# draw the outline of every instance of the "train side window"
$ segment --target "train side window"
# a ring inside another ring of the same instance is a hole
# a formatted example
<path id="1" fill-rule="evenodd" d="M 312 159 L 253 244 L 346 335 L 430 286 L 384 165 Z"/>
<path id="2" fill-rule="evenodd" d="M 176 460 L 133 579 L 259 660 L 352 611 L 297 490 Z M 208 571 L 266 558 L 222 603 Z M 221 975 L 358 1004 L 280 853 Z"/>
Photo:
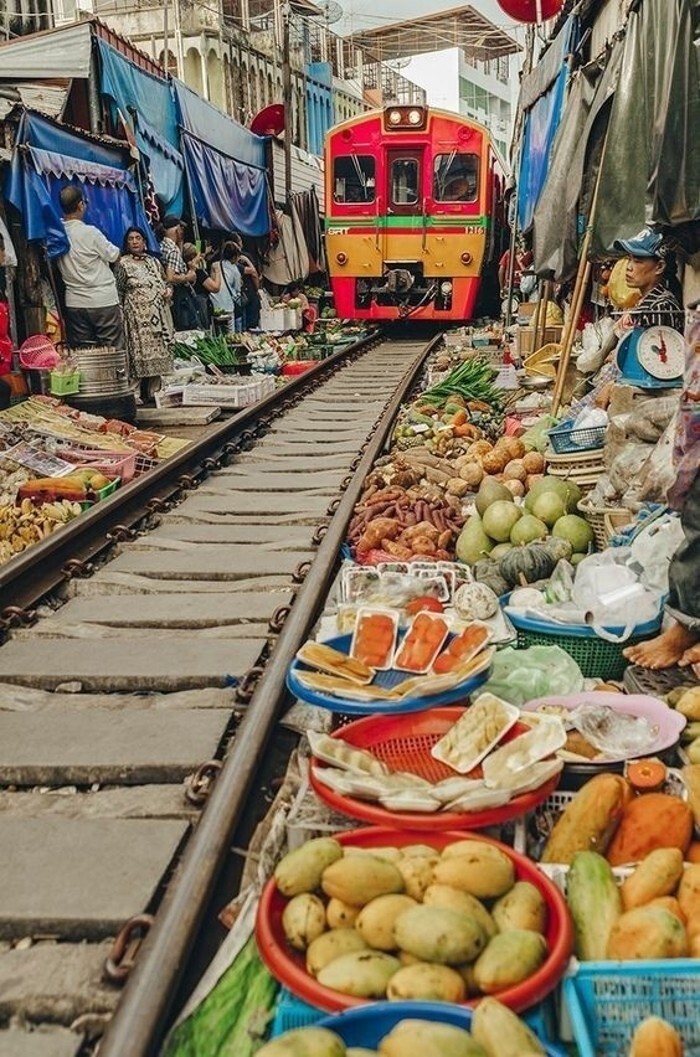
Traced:
<path id="1" fill-rule="evenodd" d="M 401 158 L 393 160 L 391 167 L 391 201 L 397 205 L 413 205 L 418 201 L 419 193 L 419 168 L 417 158 Z"/>
<path id="2" fill-rule="evenodd" d="M 434 201 L 455 202 L 471 202 L 476 200 L 478 193 L 479 171 L 479 158 L 477 154 L 452 152 L 448 154 L 439 154 L 435 156 L 433 166 L 433 197 Z"/>
<path id="3" fill-rule="evenodd" d="M 348 156 L 336 157 L 333 164 L 333 195 L 335 203 L 363 203 L 375 201 L 375 160 L 373 156 L 368 156 L 352 154 Z"/>

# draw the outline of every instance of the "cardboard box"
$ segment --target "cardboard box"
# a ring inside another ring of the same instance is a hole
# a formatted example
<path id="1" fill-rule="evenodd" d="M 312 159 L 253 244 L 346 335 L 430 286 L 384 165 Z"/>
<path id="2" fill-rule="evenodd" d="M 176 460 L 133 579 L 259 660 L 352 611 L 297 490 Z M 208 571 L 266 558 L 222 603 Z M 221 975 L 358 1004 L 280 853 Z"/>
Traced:
<path id="1" fill-rule="evenodd" d="M 518 353 L 521 359 L 535 351 L 535 334 L 534 327 L 518 327 Z M 563 326 L 547 326 L 544 332 L 544 338 L 537 347 L 552 343 L 560 343 L 563 331 Z"/>

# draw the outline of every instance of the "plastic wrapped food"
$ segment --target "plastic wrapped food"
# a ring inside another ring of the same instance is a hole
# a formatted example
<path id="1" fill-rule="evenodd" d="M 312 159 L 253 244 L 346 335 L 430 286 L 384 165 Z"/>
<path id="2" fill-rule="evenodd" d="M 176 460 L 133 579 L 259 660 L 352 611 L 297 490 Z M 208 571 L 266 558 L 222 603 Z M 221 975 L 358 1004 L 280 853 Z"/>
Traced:
<path id="1" fill-rule="evenodd" d="M 509 776 L 528 770 L 535 764 L 564 746 L 566 742 L 566 733 L 563 722 L 556 716 L 542 715 L 531 730 L 515 738 L 492 753 L 483 762 L 484 779 L 491 785 L 500 787 L 507 782 Z"/>
<path id="2" fill-rule="evenodd" d="M 462 774 L 466 774 L 474 768 L 516 722 L 518 718 L 518 710 L 490 694 L 482 694 L 474 704 L 464 712 L 454 725 L 433 747 L 431 751 L 432 756 Z"/>
<path id="3" fill-rule="evenodd" d="M 339 738 L 333 738 L 326 734 L 309 730 L 306 735 L 313 756 L 321 761 L 343 769 L 355 772 L 362 772 L 372 775 L 387 775 L 389 771 L 385 764 L 368 752 L 351 745 Z"/>
<path id="4" fill-rule="evenodd" d="M 578 706 L 571 714 L 571 720 L 574 726 L 585 739 L 602 753 L 613 756 L 619 756 L 625 754 L 637 756 L 642 755 L 652 747 L 658 737 L 658 726 L 650 724 L 646 718 L 629 714 L 592 701 Z"/>

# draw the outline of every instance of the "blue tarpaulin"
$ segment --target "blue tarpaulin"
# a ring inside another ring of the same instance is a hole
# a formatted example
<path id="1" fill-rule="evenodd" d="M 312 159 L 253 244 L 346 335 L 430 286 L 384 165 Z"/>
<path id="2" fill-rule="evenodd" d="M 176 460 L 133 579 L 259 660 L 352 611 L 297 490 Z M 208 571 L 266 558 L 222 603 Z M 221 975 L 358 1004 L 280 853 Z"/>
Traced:
<path id="1" fill-rule="evenodd" d="M 188 181 L 198 221 L 205 227 L 252 236 L 263 236 L 269 229 L 264 138 L 255 135 L 198 96 L 176 79 L 173 84 L 180 114 L 181 146 L 185 160 Z"/>
<path id="2" fill-rule="evenodd" d="M 518 225 L 520 230 L 526 231 L 531 227 L 535 209 L 547 177 L 551 152 L 561 118 L 569 72 L 567 60 L 576 35 L 576 21 L 572 18 L 567 21 L 542 61 L 523 83 L 521 90 L 521 105 L 525 112 L 518 184 Z"/>
<path id="3" fill-rule="evenodd" d="M 86 221 L 98 227 L 112 243 L 121 246 L 126 229 L 133 224 L 143 228 L 153 249 L 158 247 L 148 225 L 132 174 L 125 167 L 123 153 L 83 139 L 34 114 L 25 113 L 18 130 L 17 145 L 25 150 L 15 150 L 5 189 L 5 197 L 22 213 L 26 238 L 45 242 L 49 256 L 53 258 L 66 253 L 69 247 L 62 220 L 58 196 L 62 188 L 72 183 L 79 184 L 87 203 Z"/>
<path id="4" fill-rule="evenodd" d="M 181 214 L 183 206 L 183 188 L 184 162 L 179 147 L 179 134 L 176 104 L 168 80 L 156 76 L 137 66 L 102 39 L 97 38 L 100 60 L 102 94 L 111 100 L 115 120 L 120 117 L 130 125 L 140 152 L 148 159 L 148 165 L 155 192 L 162 200 L 165 212 Z"/>

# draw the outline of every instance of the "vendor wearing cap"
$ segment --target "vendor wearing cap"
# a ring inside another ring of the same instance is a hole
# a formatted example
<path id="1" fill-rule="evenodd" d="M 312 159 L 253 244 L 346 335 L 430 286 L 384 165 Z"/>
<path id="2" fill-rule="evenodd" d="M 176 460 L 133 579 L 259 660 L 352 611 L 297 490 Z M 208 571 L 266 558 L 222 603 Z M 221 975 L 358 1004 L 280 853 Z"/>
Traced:
<path id="1" fill-rule="evenodd" d="M 637 305 L 622 317 L 616 329 L 619 335 L 634 327 L 669 326 L 682 333 L 684 328 L 684 318 L 682 306 L 682 291 L 676 272 L 676 258 L 661 234 L 645 227 L 637 236 L 628 240 L 619 240 L 614 243 L 614 248 L 628 256 L 625 279 L 628 286 L 639 289 L 641 297 Z"/>

